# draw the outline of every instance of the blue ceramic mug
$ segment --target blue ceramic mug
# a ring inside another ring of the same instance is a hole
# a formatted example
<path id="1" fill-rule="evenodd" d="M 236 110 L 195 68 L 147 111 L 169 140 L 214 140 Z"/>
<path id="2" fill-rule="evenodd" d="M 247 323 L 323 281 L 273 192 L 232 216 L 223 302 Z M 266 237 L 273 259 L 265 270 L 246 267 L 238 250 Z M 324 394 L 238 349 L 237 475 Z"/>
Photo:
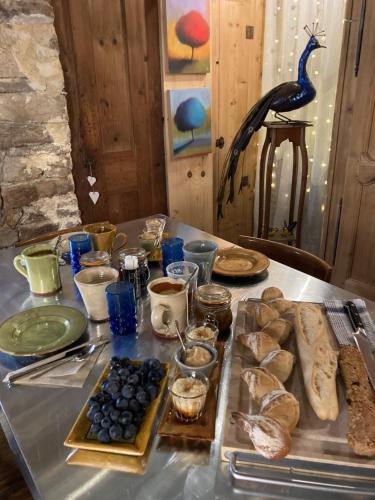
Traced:
<path id="1" fill-rule="evenodd" d="M 183 248 L 184 260 L 197 264 L 199 268 L 198 277 L 198 285 L 206 284 L 211 282 L 212 270 L 218 248 L 217 244 L 211 241 L 205 240 L 195 240 L 185 244 Z"/>

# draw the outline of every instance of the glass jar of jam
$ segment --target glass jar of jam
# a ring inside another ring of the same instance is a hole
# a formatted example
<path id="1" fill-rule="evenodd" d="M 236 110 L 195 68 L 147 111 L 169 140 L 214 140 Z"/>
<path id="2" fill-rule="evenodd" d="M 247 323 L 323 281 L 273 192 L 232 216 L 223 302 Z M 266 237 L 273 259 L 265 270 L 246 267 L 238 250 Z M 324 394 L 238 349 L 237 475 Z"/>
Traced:
<path id="1" fill-rule="evenodd" d="M 208 317 L 214 317 L 219 331 L 219 335 L 222 337 L 229 333 L 229 328 L 231 325 L 233 318 L 231 307 L 231 294 L 229 290 L 222 286 L 214 284 L 206 284 L 198 287 L 195 293 L 195 313 L 197 321 L 204 321 Z"/>
<path id="2" fill-rule="evenodd" d="M 140 284 L 142 289 L 145 289 L 148 281 L 150 277 L 150 271 L 148 266 L 148 262 L 146 250 L 140 247 L 136 247 L 132 248 L 127 248 L 122 251 L 119 255 L 120 270 L 120 279 L 122 280 L 124 279 L 123 274 L 124 269 L 125 271 L 125 257 L 130 255 L 138 257 L 138 263 L 140 275 Z"/>

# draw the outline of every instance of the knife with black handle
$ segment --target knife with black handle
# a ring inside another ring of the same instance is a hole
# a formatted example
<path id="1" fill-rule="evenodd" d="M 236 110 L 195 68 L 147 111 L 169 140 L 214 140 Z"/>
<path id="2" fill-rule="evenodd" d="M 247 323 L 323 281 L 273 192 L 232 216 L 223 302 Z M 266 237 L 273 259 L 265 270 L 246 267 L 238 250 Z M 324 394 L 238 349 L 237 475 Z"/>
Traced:
<path id="1" fill-rule="evenodd" d="M 362 355 L 368 376 L 371 383 L 375 391 L 375 361 L 374 357 L 372 353 L 372 347 L 367 335 L 366 331 L 356 306 L 352 301 L 348 301 L 344 306 L 345 311 L 348 315 L 354 331 L 353 336 L 358 349 Z"/>

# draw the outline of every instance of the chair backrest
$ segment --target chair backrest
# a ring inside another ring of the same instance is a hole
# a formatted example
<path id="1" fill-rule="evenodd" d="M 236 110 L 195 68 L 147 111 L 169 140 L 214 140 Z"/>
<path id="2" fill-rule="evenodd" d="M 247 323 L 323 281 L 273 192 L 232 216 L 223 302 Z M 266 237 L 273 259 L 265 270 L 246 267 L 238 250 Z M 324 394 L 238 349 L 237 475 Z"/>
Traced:
<path id="1" fill-rule="evenodd" d="M 271 259 L 315 277 L 324 281 L 329 282 L 331 274 L 332 268 L 327 262 L 312 254 L 303 250 L 281 243 L 249 236 L 241 235 L 239 238 L 239 246 L 261 252 Z"/>

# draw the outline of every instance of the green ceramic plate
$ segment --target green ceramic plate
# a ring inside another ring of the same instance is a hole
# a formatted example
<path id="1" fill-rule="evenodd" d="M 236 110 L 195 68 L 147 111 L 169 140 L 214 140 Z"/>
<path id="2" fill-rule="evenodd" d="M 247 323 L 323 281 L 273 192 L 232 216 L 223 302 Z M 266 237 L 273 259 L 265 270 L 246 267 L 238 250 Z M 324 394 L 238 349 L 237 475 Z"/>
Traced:
<path id="1" fill-rule="evenodd" d="M 83 314 L 78 310 L 71 307 L 59 305 L 51 305 L 27 309 L 7 319 L 0 327 L 0 351 L 13 355 L 20 356 L 43 355 L 62 349 L 76 341 L 81 336 L 85 330 L 87 325 L 87 320 Z"/>

